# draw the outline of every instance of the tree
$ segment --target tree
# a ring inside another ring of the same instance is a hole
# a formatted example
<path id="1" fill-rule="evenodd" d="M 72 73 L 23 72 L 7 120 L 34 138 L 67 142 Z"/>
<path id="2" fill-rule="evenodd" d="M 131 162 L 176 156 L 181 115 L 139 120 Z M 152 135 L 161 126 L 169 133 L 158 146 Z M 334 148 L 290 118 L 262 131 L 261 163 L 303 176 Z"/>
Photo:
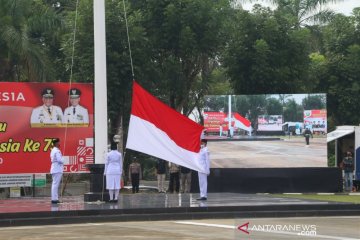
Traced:
<path id="1" fill-rule="evenodd" d="M 291 21 L 280 14 L 277 14 L 269 9 L 257 6 L 253 14 L 242 10 L 238 10 L 231 28 L 231 35 L 223 59 L 224 65 L 233 87 L 236 94 L 246 94 L 273 93 L 294 93 L 304 91 L 303 79 L 307 79 L 307 74 L 309 59 L 307 49 L 307 42 L 310 36 L 308 29 L 294 29 L 291 25 Z"/>
<path id="2" fill-rule="evenodd" d="M 304 110 L 321 109 L 326 109 L 326 99 L 325 95 L 311 95 L 309 94 L 308 96 L 304 98 L 302 102 L 302 107 L 303 105 Z"/>
<path id="3" fill-rule="evenodd" d="M 271 115 L 282 115 L 283 111 L 283 107 L 281 103 L 278 99 L 274 98 L 268 98 L 267 101 L 266 109 L 268 114 Z"/>
<path id="4" fill-rule="evenodd" d="M 271 3 L 277 7 L 276 11 L 282 12 L 280 14 L 285 14 L 289 18 L 291 18 L 292 23 L 298 30 L 301 26 L 305 26 L 309 23 L 317 24 L 320 23 L 320 24 L 329 22 L 335 14 L 333 11 L 325 7 L 327 3 L 335 2 L 339 2 L 343 0 L 266 0 Z M 244 0 L 241 2 L 252 2 L 252 0 Z"/>
<path id="5" fill-rule="evenodd" d="M 0 61 L 2 67 L 0 71 L 0 79 L 11 81 L 53 81 L 54 72 L 50 61 L 48 55 L 49 48 L 48 47 L 61 29 L 63 25 L 62 19 L 58 16 L 52 8 L 39 1 L 9 0 L 2 0 L 0 6 L 0 46 L 1 44 Z"/>
<path id="6" fill-rule="evenodd" d="M 228 107 L 228 96 L 226 95 L 206 95 L 204 99 L 204 111 L 224 112 L 227 111 Z"/>
<path id="7" fill-rule="evenodd" d="M 327 92 L 327 98 L 329 122 L 330 129 L 332 129 L 337 125 L 358 125 L 360 121 L 360 117 L 358 113 L 360 111 L 358 102 L 360 101 L 359 94 L 359 74 L 360 64 L 359 60 L 360 42 L 360 33 L 359 29 L 360 19 L 359 9 L 353 9 L 354 16 L 346 16 L 339 14 L 323 29 L 324 35 L 324 46 L 325 52 L 322 60 L 316 62 L 317 65 L 312 64 L 317 75 L 318 83 L 315 91 Z"/>
<path id="8" fill-rule="evenodd" d="M 185 115 L 192 111 L 191 107 L 190 98 L 194 99 L 198 96 L 203 96 L 208 88 L 207 80 L 209 81 L 211 73 L 216 68 L 216 58 L 222 45 L 224 44 L 226 39 L 225 24 L 230 8 L 228 1 L 224 0 L 216 1 L 209 0 L 201 1 L 191 0 L 179 1 L 162 0 L 160 1 L 138 1 L 133 4 L 134 8 L 143 11 L 143 25 L 146 30 L 146 37 L 151 45 L 152 53 L 152 61 L 157 71 L 149 79 L 156 87 L 163 92 L 159 95 L 167 96 L 169 105 L 179 111 L 183 111 Z"/>
<path id="9" fill-rule="evenodd" d="M 324 35 L 324 47 L 327 54 L 342 54 L 346 53 L 348 47 L 352 44 L 358 40 L 359 31 L 356 31 L 356 26 L 354 23 L 355 17 L 349 17 L 339 14 L 323 29 Z"/>
<path id="10" fill-rule="evenodd" d="M 279 100 L 283 106 L 284 106 L 288 98 L 292 96 L 291 94 L 279 94 Z"/>
<path id="11" fill-rule="evenodd" d="M 285 103 L 284 112 L 284 122 L 303 122 L 303 114 L 304 110 L 302 106 L 297 104 L 295 100 L 293 99 L 291 99 Z"/>
<path id="12" fill-rule="evenodd" d="M 237 107 L 234 111 L 238 112 L 243 116 L 247 117 L 252 123 L 256 123 L 257 121 L 258 115 L 268 114 L 267 113 L 267 108 L 266 110 L 267 102 L 267 96 L 265 95 L 241 95 L 235 97 L 235 102 L 237 103 Z"/>

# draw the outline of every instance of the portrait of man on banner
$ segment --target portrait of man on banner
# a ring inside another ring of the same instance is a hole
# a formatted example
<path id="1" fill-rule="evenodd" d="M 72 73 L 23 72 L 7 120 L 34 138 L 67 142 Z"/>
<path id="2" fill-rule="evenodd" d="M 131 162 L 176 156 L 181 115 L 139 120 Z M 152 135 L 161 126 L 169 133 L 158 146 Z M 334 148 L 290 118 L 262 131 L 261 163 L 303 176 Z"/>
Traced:
<path id="1" fill-rule="evenodd" d="M 61 124 L 63 120 L 63 113 L 60 107 L 54 105 L 54 99 L 55 93 L 53 89 L 49 88 L 45 88 L 41 93 L 43 105 L 40 106 L 33 109 L 31 116 L 30 122 L 32 127 L 45 127 L 50 125 L 53 126 L 60 126 L 61 128 Z"/>

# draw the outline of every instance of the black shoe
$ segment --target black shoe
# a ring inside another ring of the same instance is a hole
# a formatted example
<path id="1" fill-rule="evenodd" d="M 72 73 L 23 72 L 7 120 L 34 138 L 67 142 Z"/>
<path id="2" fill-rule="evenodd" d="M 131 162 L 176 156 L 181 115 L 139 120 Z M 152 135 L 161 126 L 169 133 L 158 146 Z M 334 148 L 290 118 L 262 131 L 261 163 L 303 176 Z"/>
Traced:
<path id="1" fill-rule="evenodd" d="M 119 200 L 116 199 L 112 200 L 112 203 L 117 203 L 118 201 Z"/>
<path id="2" fill-rule="evenodd" d="M 202 197 L 200 198 L 195 199 L 201 201 L 206 201 L 208 199 L 206 197 Z"/>
<path id="3" fill-rule="evenodd" d="M 59 204 L 61 202 L 58 200 L 53 200 L 52 199 L 51 204 Z"/>

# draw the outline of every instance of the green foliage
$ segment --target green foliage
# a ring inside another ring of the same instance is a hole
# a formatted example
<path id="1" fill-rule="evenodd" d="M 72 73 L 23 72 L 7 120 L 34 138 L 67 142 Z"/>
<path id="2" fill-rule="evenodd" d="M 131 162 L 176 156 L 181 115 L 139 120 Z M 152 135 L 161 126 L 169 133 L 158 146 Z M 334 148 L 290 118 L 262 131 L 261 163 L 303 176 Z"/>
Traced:
<path id="1" fill-rule="evenodd" d="M 50 55 L 51 47 L 57 40 L 58 34 L 61 30 L 63 25 L 62 19 L 55 12 L 52 8 L 39 1 L 29 1 L 21 0 L 17 1 L 9 0 L 2 0 L 0 3 L 0 44 L 1 48 L 0 57 L 0 63 L 2 67 L 0 71 L 0 81 L 54 81 L 54 70 Z"/>
<path id="2" fill-rule="evenodd" d="M 205 95 L 203 90 L 209 89 L 207 88 L 211 73 L 216 65 L 214 60 L 225 41 L 227 34 L 225 26 L 227 15 L 230 10 L 228 1 L 196 1 L 192 0 L 178 1 L 160 0 L 162 1 L 150 1 L 138 2 L 133 6 L 143 13 L 144 18 L 142 24 L 146 30 L 145 35 L 149 41 L 152 52 L 152 60 L 156 69 L 156 74 L 151 75 L 149 81 L 153 83 L 161 91 L 160 95 L 167 96 L 166 102 L 171 106 L 179 110 L 185 110 L 185 115 L 192 111 L 190 99 L 200 99 L 197 97 Z M 198 77 L 201 72 L 200 78 Z"/>
<path id="3" fill-rule="evenodd" d="M 207 95 L 209 96 L 205 96 L 204 105 L 204 111 L 220 112 L 224 112 L 227 111 L 228 105 L 228 97 L 224 95 Z"/>
<path id="4" fill-rule="evenodd" d="M 236 94 L 281 93 L 293 93 L 300 92 L 304 88 L 302 82 L 307 75 L 309 60 L 306 50 L 310 32 L 305 29 L 293 29 L 291 19 L 287 19 L 282 15 L 265 8 L 258 6 L 253 14 L 241 10 L 237 11 L 231 31 L 231 39 L 224 55 L 224 63 Z"/>
<path id="5" fill-rule="evenodd" d="M 318 78 L 319 83 L 316 90 L 321 91 L 327 91 L 328 103 L 329 126 L 332 130 L 336 125 L 358 125 L 360 121 L 359 113 L 360 109 L 358 102 L 360 101 L 359 90 L 360 74 L 360 33 L 358 26 L 360 22 L 360 18 L 356 14 L 359 13 L 355 10 L 355 16 L 348 17 L 341 15 L 337 15 L 334 20 L 324 27 L 325 62 L 318 64 L 314 64 L 314 69 Z"/>
<path id="6" fill-rule="evenodd" d="M 297 104 L 295 100 L 293 99 L 291 99 L 287 101 L 284 106 L 284 121 L 287 122 L 303 122 L 303 116 L 304 110 L 302 106 Z"/>
<path id="7" fill-rule="evenodd" d="M 66 20 L 66 31 L 62 36 L 61 49 L 60 49 L 63 56 L 58 60 L 62 68 L 59 68 L 60 72 L 58 72 L 59 76 L 63 81 L 67 82 L 70 80 L 71 70 L 71 65 L 73 73 L 71 80 L 75 82 L 85 82 L 90 83 L 94 81 L 94 48 L 93 17 L 92 0 L 79 1 L 77 18 L 75 23 L 76 14 L 75 12 L 75 8 L 70 11 L 65 11 L 64 17 Z M 74 33 L 75 35 L 75 44 L 74 41 Z"/>
<path id="8" fill-rule="evenodd" d="M 303 99 L 302 104 L 304 110 L 322 109 L 326 109 L 326 97 L 323 95 L 310 95 L 310 94 L 305 98 Z"/>
<path id="9" fill-rule="evenodd" d="M 226 77 L 226 73 L 224 68 L 218 67 L 213 70 L 209 78 L 209 88 L 208 93 L 212 95 L 230 94 L 232 93 L 232 89 L 228 78 Z"/>
<path id="10" fill-rule="evenodd" d="M 277 6 L 276 11 L 283 15 L 290 20 L 293 26 L 297 28 L 311 24 L 322 24 L 331 21 L 335 13 L 331 9 L 325 8 L 327 3 L 339 2 L 343 0 L 266 0 L 269 2 L 276 6 Z M 242 2 L 250 2 L 253 0 L 242 0 Z"/>
<path id="11" fill-rule="evenodd" d="M 268 98 L 267 100 L 267 104 L 266 109 L 268 114 L 271 115 L 282 115 L 283 111 L 283 109 L 282 105 L 279 101 L 278 99 L 274 98 Z"/>

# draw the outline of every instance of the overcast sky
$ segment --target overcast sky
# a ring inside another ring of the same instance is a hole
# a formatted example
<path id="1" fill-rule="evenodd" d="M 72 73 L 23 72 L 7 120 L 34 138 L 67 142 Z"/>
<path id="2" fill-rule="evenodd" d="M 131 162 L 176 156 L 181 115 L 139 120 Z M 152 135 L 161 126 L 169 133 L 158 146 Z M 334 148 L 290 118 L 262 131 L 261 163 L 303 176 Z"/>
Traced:
<path id="1" fill-rule="evenodd" d="M 291 95 L 287 97 L 286 101 L 291 100 L 289 99 L 294 99 L 296 103 L 301 105 L 302 104 L 302 100 L 307 97 L 311 95 L 312 96 L 318 95 L 322 95 L 326 96 L 326 94 L 324 93 L 313 93 L 309 94 L 288 94 Z M 269 96 L 277 99 L 279 99 L 279 94 L 273 94 Z"/>
<path id="2" fill-rule="evenodd" d="M 332 9 L 337 12 L 340 13 L 342 13 L 346 15 L 350 15 L 353 9 L 357 7 L 360 7 L 360 0 L 343 0 L 342 2 L 335 4 L 327 4 L 328 8 Z M 243 8 L 247 10 L 251 10 L 253 4 L 256 4 L 254 3 L 246 3 L 248 4 L 243 4 Z M 264 6 L 270 6 L 270 4 L 260 0 L 260 1 L 257 2 Z"/>

